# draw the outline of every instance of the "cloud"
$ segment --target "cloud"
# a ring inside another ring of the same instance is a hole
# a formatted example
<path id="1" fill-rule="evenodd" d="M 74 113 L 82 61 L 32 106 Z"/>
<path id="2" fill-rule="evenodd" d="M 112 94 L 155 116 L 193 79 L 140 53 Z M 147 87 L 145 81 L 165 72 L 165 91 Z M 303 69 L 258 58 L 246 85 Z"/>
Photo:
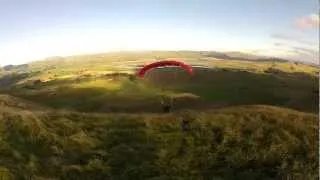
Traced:
<path id="1" fill-rule="evenodd" d="M 297 31 L 298 29 L 303 30 L 315 30 L 319 29 L 319 15 L 315 14 L 310 14 L 310 15 L 298 18 L 294 21 L 295 29 L 290 29 L 286 32 L 280 33 L 274 33 L 270 35 L 275 41 L 272 43 L 273 47 L 268 53 L 273 55 L 277 57 L 284 58 L 290 60 L 295 60 L 299 61 L 315 63 L 319 63 L 319 50 L 318 33 L 314 33 L 314 31 Z"/>
<path id="2" fill-rule="evenodd" d="M 288 57 L 286 57 L 296 61 L 306 62 L 308 63 L 319 64 L 319 60 L 317 56 L 313 56 L 304 54 L 296 54 L 298 55 Z"/>
<path id="3" fill-rule="evenodd" d="M 319 64 L 318 56 L 309 54 L 305 54 L 298 51 L 292 50 L 287 50 L 289 51 L 285 51 L 281 54 L 277 54 L 276 57 L 291 60 L 303 62 L 317 64 Z"/>
<path id="4" fill-rule="evenodd" d="M 297 54 L 297 52 L 291 50 L 287 50 L 272 48 L 268 49 L 262 49 L 260 50 L 255 54 L 264 56 L 275 57 L 282 58 L 292 56 Z"/>
<path id="5" fill-rule="evenodd" d="M 275 42 L 274 44 L 273 42 L 274 47 L 278 49 L 291 50 L 302 52 L 302 53 L 315 54 L 319 53 L 319 51 L 317 47 L 307 46 L 297 45 L 290 43 L 292 44 L 287 43 L 283 43 Z"/>
<path id="6" fill-rule="evenodd" d="M 281 55 L 284 58 L 286 58 L 294 60 L 298 60 L 303 61 L 316 63 L 319 59 L 319 51 L 317 46 L 308 46 L 299 44 L 289 43 L 291 42 L 283 43 L 276 42 L 273 44 L 274 46 L 273 50 L 277 51 L 282 53 L 277 53 L 277 55 Z"/>
<path id="7" fill-rule="evenodd" d="M 308 54 L 315 55 L 319 54 L 319 51 L 315 49 L 310 48 L 298 47 L 295 46 L 291 47 L 292 49 L 300 53 L 301 54 Z"/>
<path id="8" fill-rule="evenodd" d="M 257 55 L 267 56 L 272 57 L 281 58 L 289 60 L 299 61 L 309 63 L 319 64 L 319 52 L 318 47 L 312 46 L 303 45 L 295 43 L 289 42 L 274 42 L 272 46 L 270 48 L 262 49 L 257 50 L 255 53 Z"/>
<path id="9" fill-rule="evenodd" d="M 282 43 L 274 43 L 274 46 L 279 47 L 285 45 Z"/>
<path id="10" fill-rule="evenodd" d="M 298 18 L 294 21 L 294 25 L 299 28 L 302 29 L 319 29 L 319 15 L 315 14 L 310 14 L 310 15 Z"/>
<path id="11" fill-rule="evenodd" d="M 271 37 L 275 39 L 281 40 L 294 42 L 300 44 L 311 46 L 313 46 L 317 44 L 317 42 L 314 42 L 307 40 L 303 37 L 298 35 L 288 34 L 282 34 L 276 33 L 278 34 L 271 34 Z M 282 43 L 278 43 L 278 47 L 280 44 Z"/>
<path id="12" fill-rule="evenodd" d="M 299 36 L 286 34 L 282 34 L 276 33 L 278 34 L 271 34 L 271 37 L 280 39 L 289 40 L 295 39 L 299 37 Z"/>
<path id="13" fill-rule="evenodd" d="M 298 47 L 292 47 L 292 50 L 290 51 L 294 52 L 294 55 L 286 57 L 288 58 L 299 61 L 308 62 L 319 64 L 319 52 L 315 50 L 311 49 L 304 48 Z"/>

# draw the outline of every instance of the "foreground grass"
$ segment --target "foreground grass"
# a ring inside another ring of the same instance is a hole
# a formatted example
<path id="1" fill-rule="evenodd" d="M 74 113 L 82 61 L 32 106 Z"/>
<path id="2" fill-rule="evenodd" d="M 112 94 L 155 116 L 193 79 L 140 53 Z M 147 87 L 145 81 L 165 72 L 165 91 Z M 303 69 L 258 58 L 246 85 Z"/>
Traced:
<path id="1" fill-rule="evenodd" d="M 317 116 L 286 109 L 267 106 L 241 106 L 203 112 L 183 111 L 171 114 L 92 114 L 69 112 L 19 111 L 13 108 L 0 108 L 0 115 L 0 175 L 7 178 L 24 179 L 31 177 L 37 179 L 197 179 L 318 179 L 318 125 Z M 180 125 L 181 118 L 190 120 L 189 131 L 182 131 Z"/>

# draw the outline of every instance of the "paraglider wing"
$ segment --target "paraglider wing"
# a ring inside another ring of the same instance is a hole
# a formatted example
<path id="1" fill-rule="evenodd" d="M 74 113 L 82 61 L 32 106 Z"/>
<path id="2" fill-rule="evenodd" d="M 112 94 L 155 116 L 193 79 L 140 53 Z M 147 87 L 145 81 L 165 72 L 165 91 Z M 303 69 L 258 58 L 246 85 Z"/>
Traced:
<path id="1" fill-rule="evenodd" d="M 137 73 L 139 77 L 143 78 L 145 73 L 149 70 L 154 68 L 168 66 L 176 66 L 181 67 L 187 72 L 191 75 L 193 75 L 193 71 L 192 67 L 182 62 L 171 60 L 162 60 L 164 61 L 160 61 L 149 64 L 145 66 L 141 69 Z"/>

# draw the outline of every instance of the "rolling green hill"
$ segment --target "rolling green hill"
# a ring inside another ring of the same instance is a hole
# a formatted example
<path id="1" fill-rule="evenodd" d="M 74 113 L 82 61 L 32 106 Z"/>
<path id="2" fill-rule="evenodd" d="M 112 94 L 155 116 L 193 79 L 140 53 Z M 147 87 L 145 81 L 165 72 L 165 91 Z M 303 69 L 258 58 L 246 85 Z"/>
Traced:
<path id="1" fill-rule="evenodd" d="M 154 70 L 147 75 L 146 79 L 142 80 L 138 79 L 130 80 L 131 75 L 99 75 L 92 73 L 91 75 L 85 76 L 74 74 L 74 77 L 52 79 L 47 81 L 42 81 L 35 85 L 33 80 L 15 84 L 3 92 L 9 94 L 36 102 L 40 104 L 54 108 L 64 108 L 86 112 L 139 112 L 161 112 L 160 100 L 163 96 L 172 97 L 175 108 L 209 108 L 213 106 L 226 106 L 256 104 L 262 104 L 273 105 L 295 109 L 307 112 L 318 113 L 318 87 L 317 78 L 306 74 L 292 73 L 261 73 L 230 69 L 211 69 L 195 68 L 196 73 L 193 77 L 189 77 L 186 73 L 177 70 L 169 71 L 164 69 Z"/>
<path id="2" fill-rule="evenodd" d="M 318 179 L 318 138 L 319 87 L 316 67 L 292 62 L 262 60 L 258 61 L 239 59 L 221 59 L 214 57 L 209 57 L 207 52 L 156 52 L 124 52 L 66 57 L 56 57 L 19 66 L 8 66 L 0 70 L 0 179 L 151 179 L 228 179 Z M 138 67 L 161 58 L 180 58 L 185 62 L 194 66 L 195 76 L 190 76 L 178 68 L 167 68 L 155 69 L 147 73 L 144 79 L 137 78 L 134 74 Z M 172 102 L 172 113 L 162 113 L 161 101 Z M 182 120 L 186 120 L 190 123 L 182 126 Z"/>

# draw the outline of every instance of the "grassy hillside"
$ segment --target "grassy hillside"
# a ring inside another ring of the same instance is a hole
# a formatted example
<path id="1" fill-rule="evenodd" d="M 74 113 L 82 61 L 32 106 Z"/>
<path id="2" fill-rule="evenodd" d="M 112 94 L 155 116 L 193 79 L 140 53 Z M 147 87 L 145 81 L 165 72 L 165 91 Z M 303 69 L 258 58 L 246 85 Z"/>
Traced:
<path id="1" fill-rule="evenodd" d="M 10 66 L 0 69 L 0 179 L 86 179 L 148 179 L 152 180 L 169 179 L 183 180 L 188 179 L 262 179 L 318 179 L 318 134 L 319 90 L 318 67 L 283 61 L 257 61 L 232 58 L 222 60 L 204 52 L 125 52 L 67 57 L 56 57 L 20 66 Z M 190 76 L 179 68 L 170 68 L 154 69 L 146 74 L 145 79 L 139 79 L 134 74 L 138 68 L 147 63 L 168 57 L 178 58 L 194 67 L 195 76 Z M 172 112 L 166 114 L 162 112 L 161 102 L 172 102 Z M 182 120 L 186 120 L 190 123 L 182 126 Z"/>
<path id="2" fill-rule="evenodd" d="M 172 97 L 174 105 L 176 109 L 190 108 L 205 108 L 231 106 L 235 105 L 262 104 L 273 105 L 295 109 L 307 112 L 318 113 L 318 79 L 307 74 L 283 73 L 276 74 L 222 69 L 217 68 L 213 69 L 195 68 L 195 76 L 191 77 L 181 70 L 173 69 L 173 71 L 164 69 L 154 70 L 147 74 L 146 78 L 142 80 L 138 79 L 130 80 L 130 75 L 113 76 L 101 75 L 97 76 L 79 77 L 67 79 L 55 79 L 37 84 L 29 83 L 16 84 L 9 89 L 2 92 L 31 100 L 43 105 L 59 109 L 63 108 L 85 112 L 160 112 L 161 108 L 160 99 L 165 96 Z"/>
<path id="3" fill-rule="evenodd" d="M 316 139 L 318 132 L 318 122 L 316 116 L 287 109 L 264 106 L 244 106 L 220 110 L 179 112 L 165 115 L 155 114 L 87 114 L 71 112 L 50 112 L 46 113 L 26 111 L 19 112 L 9 108 L 0 109 L 1 168 L 5 171 L 1 176 L 13 176 L 17 179 L 31 177 L 38 179 L 156 179 L 227 179 L 316 179 L 318 171 L 318 143 Z M 182 131 L 180 124 L 181 118 L 188 118 L 191 122 L 187 131 Z"/>

